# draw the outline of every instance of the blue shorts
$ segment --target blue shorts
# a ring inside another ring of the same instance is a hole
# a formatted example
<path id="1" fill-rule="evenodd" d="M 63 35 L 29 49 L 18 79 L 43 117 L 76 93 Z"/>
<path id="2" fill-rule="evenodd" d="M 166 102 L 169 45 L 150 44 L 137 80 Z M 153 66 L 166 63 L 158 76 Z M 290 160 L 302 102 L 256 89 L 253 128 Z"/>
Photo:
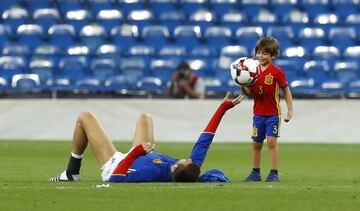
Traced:
<path id="1" fill-rule="evenodd" d="M 254 115 L 253 120 L 252 140 L 255 141 L 259 142 L 263 142 L 264 139 L 269 136 L 274 137 L 279 137 L 279 131 L 281 120 L 281 119 L 280 115 L 268 116 L 260 116 Z"/>

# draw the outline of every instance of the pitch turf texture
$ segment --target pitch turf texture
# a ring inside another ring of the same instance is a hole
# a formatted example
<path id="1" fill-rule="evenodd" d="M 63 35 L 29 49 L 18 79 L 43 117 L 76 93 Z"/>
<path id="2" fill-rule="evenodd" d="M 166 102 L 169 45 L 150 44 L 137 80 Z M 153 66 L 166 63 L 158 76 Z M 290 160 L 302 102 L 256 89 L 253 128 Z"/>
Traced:
<path id="1" fill-rule="evenodd" d="M 75 183 L 48 183 L 48 179 L 66 168 L 71 142 L 0 141 L 0 210 L 147 210 L 185 210 L 214 210 L 218 211 L 235 210 L 360 210 L 360 145 L 301 144 L 280 144 L 281 166 L 280 171 L 281 183 L 267 183 L 263 182 L 251 183 L 242 181 L 247 175 L 251 167 L 251 144 L 213 144 L 202 170 L 213 168 L 221 169 L 232 179 L 232 183 L 194 183 L 190 184 L 178 183 L 117 184 L 111 183 L 109 188 L 96 188 L 96 185 L 101 185 L 100 172 L 95 159 L 90 150 L 85 155 L 81 171 L 82 181 Z M 192 144 L 176 143 L 157 143 L 157 150 L 176 157 L 186 157 L 192 148 Z M 264 178 L 269 169 L 267 148 L 263 152 L 262 172 Z M 116 142 L 117 149 L 127 149 L 131 146 L 124 142 Z"/>

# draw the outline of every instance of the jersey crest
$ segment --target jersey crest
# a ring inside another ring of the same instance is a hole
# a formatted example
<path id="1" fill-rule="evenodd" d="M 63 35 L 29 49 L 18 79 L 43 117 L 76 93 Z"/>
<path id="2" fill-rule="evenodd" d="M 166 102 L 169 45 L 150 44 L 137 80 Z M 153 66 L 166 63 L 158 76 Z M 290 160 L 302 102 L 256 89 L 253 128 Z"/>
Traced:
<path id="1" fill-rule="evenodd" d="M 272 85 L 273 83 L 273 76 L 270 74 L 269 74 L 265 76 L 265 81 L 263 82 L 267 85 Z"/>
<path id="2" fill-rule="evenodd" d="M 258 135 L 258 130 L 254 125 L 252 132 L 252 136 L 257 137 Z"/>
<path id="3" fill-rule="evenodd" d="M 157 158 L 155 159 L 151 162 L 159 164 L 163 163 L 163 161 L 161 159 Z"/>

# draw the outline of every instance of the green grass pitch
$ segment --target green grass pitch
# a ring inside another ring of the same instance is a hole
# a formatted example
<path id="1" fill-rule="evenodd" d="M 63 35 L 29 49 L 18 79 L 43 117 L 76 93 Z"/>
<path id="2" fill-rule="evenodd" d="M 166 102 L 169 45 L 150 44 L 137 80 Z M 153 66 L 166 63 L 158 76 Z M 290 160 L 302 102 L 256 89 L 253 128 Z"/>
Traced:
<path id="1" fill-rule="evenodd" d="M 360 145 L 304 144 L 280 144 L 280 183 L 249 183 L 241 181 L 250 172 L 251 164 L 251 143 L 213 144 L 202 169 L 220 168 L 232 179 L 232 183 L 196 183 L 188 184 L 162 183 L 118 184 L 110 183 L 110 188 L 95 188 L 102 183 L 100 179 L 100 170 L 94 157 L 89 149 L 85 155 L 81 169 L 82 181 L 75 183 L 48 183 L 48 179 L 66 168 L 71 142 L 19 141 L 0 141 L 0 210 L 108 210 L 112 209 L 121 210 L 185 210 L 214 210 L 218 211 L 239 210 L 359 210 L 360 204 Z M 192 149 L 192 143 L 158 143 L 156 150 L 175 157 L 186 157 Z M 262 172 L 264 178 L 268 174 L 269 168 L 267 148 L 263 149 Z M 116 142 L 117 149 L 129 150 L 130 144 L 123 142 Z"/>

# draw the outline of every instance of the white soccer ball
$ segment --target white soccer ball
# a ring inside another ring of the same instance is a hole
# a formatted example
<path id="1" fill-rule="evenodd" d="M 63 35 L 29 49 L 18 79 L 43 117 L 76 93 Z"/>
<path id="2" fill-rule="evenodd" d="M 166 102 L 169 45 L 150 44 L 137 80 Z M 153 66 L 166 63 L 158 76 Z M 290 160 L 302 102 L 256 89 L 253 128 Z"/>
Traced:
<path id="1" fill-rule="evenodd" d="M 249 86 L 256 82 L 260 73 L 260 69 L 259 62 L 256 60 L 252 58 L 246 57 L 242 57 L 234 61 L 230 66 L 231 76 L 232 78 L 237 84 L 242 85 Z"/>

